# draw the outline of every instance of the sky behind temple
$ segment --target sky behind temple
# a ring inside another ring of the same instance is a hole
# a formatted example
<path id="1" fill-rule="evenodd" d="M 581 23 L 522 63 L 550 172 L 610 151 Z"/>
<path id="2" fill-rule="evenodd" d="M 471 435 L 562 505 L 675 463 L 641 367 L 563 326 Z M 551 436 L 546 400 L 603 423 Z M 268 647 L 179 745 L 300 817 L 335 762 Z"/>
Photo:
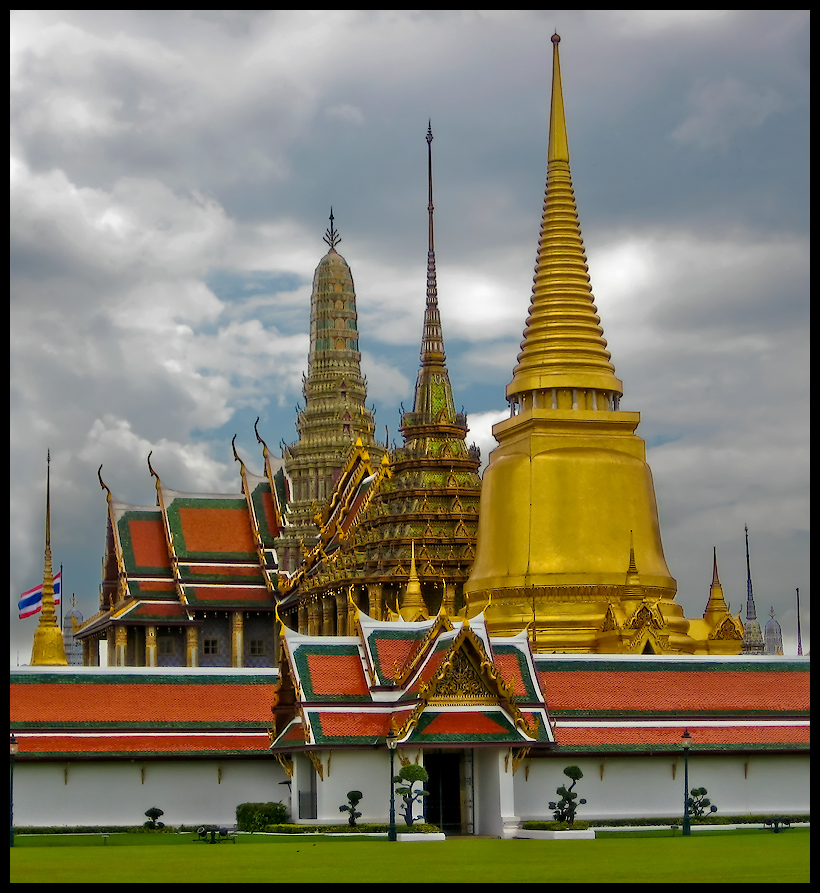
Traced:
<path id="1" fill-rule="evenodd" d="M 356 285 L 362 362 L 379 437 L 398 442 L 399 408 L 412 406 L 425 299 L 427 234 L 427 124 L 432 121 L 436 249 L 441 316 L 452 386 L 485 462 L 494 444 L 490 425 L 507 415 L 505 399 L 527 316 L 544 191 L 553 30 L 558 30 L 572 176 L 596 304 L 624 395 L 620 408 L 639 411 L 656 490 L 665 554 L 687 617 L 702 616 L 711 583 L 713 546 L 730 609 L 744 614 L 747 590 L 744 525 L 748 523 L 754 593 L 761 628 L 775 609 L 788 655 L 796 653 L 795 589 L 800 588 L 803 652 L 809 651 L 808 432 L 809 13 L 805 11 L 329 11 L 17 11 L 11 17 L 11 313 L 10 318 L 11 664 L 28 662 L 36 619 L 17 620 L 17 596 L 43 579 L 46 453 L 50 447 L 53 561 L 86 619 L 98 610 L 107 510 L 97 468 L 117 499 L 137 505 L 156 503 L 147 454 L 165 485 L 186 492 L 238 492 L 239 479 L 230 438 L 251 470 L 263 470 L 253 422 L 273 450 L 296 439 L 295 416 L 307 361 L 310 287 L 331 208 Z"/>

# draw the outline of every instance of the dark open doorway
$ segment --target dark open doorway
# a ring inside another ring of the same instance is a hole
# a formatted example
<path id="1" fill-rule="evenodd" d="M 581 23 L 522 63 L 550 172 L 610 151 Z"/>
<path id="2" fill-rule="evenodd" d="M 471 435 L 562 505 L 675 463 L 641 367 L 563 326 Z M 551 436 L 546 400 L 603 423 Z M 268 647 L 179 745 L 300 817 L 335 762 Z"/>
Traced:
<path id="1" fill-rule="evenodd" d="M 457 751 L 425 752 L 424 765 L 428 772 L 429 780 L 426 785 L 429 795 L 426 799 L 426 816 L 429 823 L 436 825 L 446 834 L 466 834 L 464 808 L 464 785 L 463 752 Z"/>

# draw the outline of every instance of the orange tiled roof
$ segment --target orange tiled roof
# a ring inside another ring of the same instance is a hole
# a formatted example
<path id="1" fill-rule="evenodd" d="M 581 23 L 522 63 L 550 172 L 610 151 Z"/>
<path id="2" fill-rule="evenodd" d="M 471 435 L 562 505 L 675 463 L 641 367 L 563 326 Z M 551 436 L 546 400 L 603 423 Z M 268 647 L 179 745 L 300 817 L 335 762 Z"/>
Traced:
<path id="1" fill-rule="evenodd" d="M 171 567 L 162 519 L 160 516 L 155 519 L 142 519 L 130 518 L 126 516 L 125 523 L 129 532 L 133 555 L 136 567 L 155 568 L 167 568 Z"/>
<path id="2" fill-rule="evenodd" d="M 565 748 L 580 747 L 595 750 L 614 748 L 623 749 L 647 749 L 680 752 L 682 729 L 687 728 L 692 736 L 693 748 L 726 749 L 752 745 L 770 745 L 775 746 L 808 745 L 810 738 L 810 729 L 807 723 L 800 725 L 782 725 L 746 724 L 709 726 L 681 722 L 677 724 L 658 727 L 639 725 L 609 726 L 603 723 L 590 723 L 586 725 L 568 726 L 560 722 L 555 727 L 555 737 L 558 745 Z"/>
<path id="3" fill-rule="evenodd" d="M 88 723 L 111 725 L 157 725 L 194 724 L 266 725 L 270 723 L 274 677 L 261 684 L 233 681 L 208 681 L 214 678 L 205 676 L 194 684 L 156 670 L 155 675 L 131 676 L 111 671 L 107 680 L 103 671 L 95 675 L 66 674 L 63 679 L 38 679 L 40 673 L 28 680 L 16 680 L 12 675 L 10 714 L 12 726 L 71 726 L 78 727 Z"/>
<path id="4" fill-rule="evenodd" d="M 68 755 L 83 756 L 105 756 L 130 758 L 168 754 L 186 754 L 202 756 L 211 753 L 242 755 L 268 753 L 269 744 L 267 732 L 245 733 L 215 732 L 207 734 L 184 733 L 176 734 L 169 732 L 164 734 L 128 733 L 115 732 L 110 734 L 45 734 L 40 731 L 16 732 L 20 748 L 20 758 L 35 756 L 55 758 Z"/>
<path id="5" fill-rule="evenodd" d="M 781 669 L 733 668 L 731 664 L 716 665 L 712 668 L 703 668 L 697 664 L 675 663 L 663 669 L 642 669 L 639 663 L 626 667 L 570 664 L 556 669 L 536 661 L 540 685 L 553 714 L 565 712 L 678 712 L 807 711 L 809 707 L 809 672 L 785 672 Z"/>

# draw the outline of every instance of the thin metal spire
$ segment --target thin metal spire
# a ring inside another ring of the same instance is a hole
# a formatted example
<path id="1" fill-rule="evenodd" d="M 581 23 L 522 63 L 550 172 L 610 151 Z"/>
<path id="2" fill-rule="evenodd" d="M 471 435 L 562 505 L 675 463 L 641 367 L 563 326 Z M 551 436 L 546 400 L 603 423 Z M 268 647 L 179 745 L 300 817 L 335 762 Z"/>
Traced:
<path id="1" fill-rule="evenodd" d="M 748 526 L 744 524 L 745 533 L 746 553 L 747 575 L 747 594 L 746 617 L 747 621 L 751 621 L 756 620 L 756 610 L 754 601 L 751 575 L 750 568 L 749 547 Z"/>
<path id="2" fill-rule="evenodd" d="M 802 643 L 801 634 L 800 613 L 799 588 L 796 589 L 797 605 L 797 655 L 802 657 Z"/>
<path id="3" fill-rule="evenodd" d="M 336 245 L 341 242 L 341 237 L 334 227 L 334 217 L 332 208 L 331 206 L 329 219 L 330 221 L 330 226 L 323 237 L 324 241 L 328 244 L 331 250 L 335 250 Z"/>

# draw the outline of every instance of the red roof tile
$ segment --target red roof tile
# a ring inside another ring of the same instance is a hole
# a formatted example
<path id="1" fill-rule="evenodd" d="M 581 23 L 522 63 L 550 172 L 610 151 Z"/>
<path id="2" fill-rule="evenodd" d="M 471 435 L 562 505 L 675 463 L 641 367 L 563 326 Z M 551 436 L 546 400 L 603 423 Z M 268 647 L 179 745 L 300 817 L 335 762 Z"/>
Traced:
<path id="1" fill-rule="evenodd" d="M 127 521 L 134 558 L 137 567 L 167 568 L 171 566 L 162 518 L 147 520 L 129 519 Z"/>
<path id="2" fill-rule="evenodd" d="M 24 726 L 36 723 L 81 725 L 85 723 L 160 723 L 166 725 L 177 723 L 270 723 L 273 685 L 257 685 L 232 682 L 205 684 L 163 683 L 162 671 L 157 671 L 157 683 L 140 682 L 133 679 L 119 683 L 63 682 L 16 684 L 11 685 L 10 721 Z"/>
<path id="3" fill-rule="evenodd" d="M 154 754 L 159 753 L 207 753 L 211 752 L 266 753 L 270 744 L 266 731 L 254 735 L 227 733 L 169 735 L 136 735 L 126 734 L 104 735 L 44 735 L 36 733 L 16 732 L 20 748 L 19 758 L 25 759 L 26 755 L 91 754 L 107 754 L 131 757 L 136 753 Z"/>
<path id="4" fill-rule="evenodd" d="M 396 638 L 375 634 L 370 637 L 371 648 L 375 651 L 377 662 L 377 670 L 381 670 L 382 679 L 392 681 L 396 673 L 402 670 L 414 656 L 423 640 L 423 636 L 414 639 L 406 638 Z"/>
<path id="5" fill-rule="evenodd" d="M 681 722 L 680 726 L 659 728 L 642 726 L 608 727 L 604 725 L 592 724 L 582 727 L 568 727 L 559 723 L 555 729 L 555 739 L 559 746 L 582 746 L 603 747 L 617 745 L 648 746 L 667 745 L 679 751 L 681 747 L 681 734 L 685 724 Z M 810 726 L 767 725 L 709 726 L 695 725 L 685 725 L 692 736 L 693 748 L 720 745 L 810 743 Z"/>
<path id="6" fill-rule="evenodd" d="M 313 696 L 317 698 L 330 695 L 369 695 L 369 689 L 358 654 L 307 654 L 306 657 Z"/>
<path id="7" fill-rule="evenodd" d="M 553 714 L 564 711 L 611 711 L 626 712 L 671 711 L 802 711 L 809 709 L 809 674 L 796 672 L 734 670 L 730 669 L 708 670 L 687 669 L 655 670 L 628 669 L 618 670 L 575 669 L 570 671 L 552 671 L 539 668 L 538 677 L 545 699 Z"/>
<path id="8" fill-rule="evenodd" d="M 217 508 L 208 508 L 204 507 L 188 508 L 181 507 L 177 509 L 187 552 L 204 553 L 213 552 L 236 553 L 255 553 L 255 545 L 247 509 Z"/>

